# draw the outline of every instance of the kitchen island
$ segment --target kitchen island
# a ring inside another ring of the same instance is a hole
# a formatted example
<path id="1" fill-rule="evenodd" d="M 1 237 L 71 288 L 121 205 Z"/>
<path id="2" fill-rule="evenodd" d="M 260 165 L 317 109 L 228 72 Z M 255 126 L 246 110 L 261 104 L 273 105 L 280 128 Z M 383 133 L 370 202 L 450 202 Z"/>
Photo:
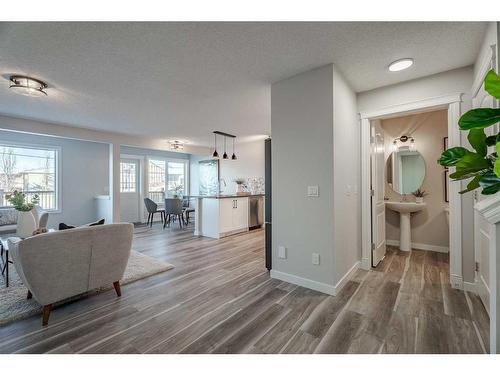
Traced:
<path id="1" fill-rule="evenodd" d="M 264 194 L 257 194 L 237 195 L 232 195 L 191 196 L 189 197 L 196 202 L 195 213 L 195 227 L 194 234 L 218 239 L 227 236 L 243 232 L 248 231 L 250 227 L 250 202 L 255 198 L 259 198 L 258 207 L 262 211 L 258 214 L 262 215 Z"/>

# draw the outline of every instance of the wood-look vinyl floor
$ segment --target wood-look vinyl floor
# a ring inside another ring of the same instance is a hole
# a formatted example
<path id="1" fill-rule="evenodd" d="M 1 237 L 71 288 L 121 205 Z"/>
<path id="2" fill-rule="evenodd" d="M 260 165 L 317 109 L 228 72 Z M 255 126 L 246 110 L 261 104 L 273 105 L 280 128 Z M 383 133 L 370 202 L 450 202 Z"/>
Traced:
<path id="1" fill-rule="evenodd" d="M 52 313 L 48 327 L 42 328 L 39 315 L 0 327 L 0 353 L 485 353 L 488 349 L 488 317 L 477 295 L 452 289 L 449 284 L 448 255 L 415 250 L 407 254 L 390 247 L 386 257 L 376 269 L 369 271 L 358 270 L 342 291 L 334 297 L 270 278 L 264 266 L 264 232 L 259 230 L 218 240 L 193 236 L 192 228 L 180 230 L 175 225 L 164 230 L 157 224 L 151 229 L 143 227 L 135 229 L 133 249 L 173 264 L 175 269 L 123 286 L 121 299 L 111 291 L 88 297 L 56 308 Z"/>

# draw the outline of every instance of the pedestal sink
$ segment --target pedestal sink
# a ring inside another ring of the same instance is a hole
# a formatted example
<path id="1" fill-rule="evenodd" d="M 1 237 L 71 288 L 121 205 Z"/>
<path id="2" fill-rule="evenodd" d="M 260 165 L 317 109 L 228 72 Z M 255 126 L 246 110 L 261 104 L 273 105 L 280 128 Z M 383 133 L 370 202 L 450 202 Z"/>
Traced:
<path id="1" fill-rule="evenodd" d="M 424 209 L 426 205 L 425 203 L 407 202 L 403 202 L 387 201 L 385 203 L 386 207 L 400 214 L 400 250 L 405 251 L 411 251 L 411 229 L 410 214 L 416 212 L 420 211 Z"/>

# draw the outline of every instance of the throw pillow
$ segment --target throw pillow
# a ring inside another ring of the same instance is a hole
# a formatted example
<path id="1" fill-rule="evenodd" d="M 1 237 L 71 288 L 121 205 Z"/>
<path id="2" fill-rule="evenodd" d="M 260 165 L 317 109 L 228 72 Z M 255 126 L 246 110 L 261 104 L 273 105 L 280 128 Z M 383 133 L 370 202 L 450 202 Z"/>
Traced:
<path id="1" fill-rule="evenodd" d="M 71 229 L 75 228 L 75 226 L 64 224 L 66 223 L 60 223 L 58 228 L 60 229 L 58 230 L 62 230 Z"/>
<path id="2" fill-rule="evenodd" d="M 88 224 L 88 226 L 92 226 L 103 225 L 105 223 L 105 219 L 102 219 L 98 221 L 93 223 Z"/>

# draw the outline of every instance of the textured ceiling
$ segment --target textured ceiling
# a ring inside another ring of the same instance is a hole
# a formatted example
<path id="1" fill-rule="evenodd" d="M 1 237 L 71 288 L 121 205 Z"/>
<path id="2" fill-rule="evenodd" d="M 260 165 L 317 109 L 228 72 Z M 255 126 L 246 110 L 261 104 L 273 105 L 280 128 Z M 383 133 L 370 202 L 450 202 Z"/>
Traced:
<path id="1" fill-rule="evenodd" d="M 478 52 L 486 26 L 482 23 L 367 23 L 0 23 L 0 87 L 0 113 L 97 129 L 188 140 L 194 144 L 209 144 L 211 130 L 231 131 L 242 138 L 270 133 L 270 83 L 333 62 L 346 77 L 355 91 L 359 92 L 472 64 Z M 47 98 L 32 98 L 14 94 L 5 78 L 13 73 L 27 74 L 45 80 L 50 86 Z M 414 57 L 414 68 L 393 74 L 387 71 L 387 64 L 402 57 Z"/>

